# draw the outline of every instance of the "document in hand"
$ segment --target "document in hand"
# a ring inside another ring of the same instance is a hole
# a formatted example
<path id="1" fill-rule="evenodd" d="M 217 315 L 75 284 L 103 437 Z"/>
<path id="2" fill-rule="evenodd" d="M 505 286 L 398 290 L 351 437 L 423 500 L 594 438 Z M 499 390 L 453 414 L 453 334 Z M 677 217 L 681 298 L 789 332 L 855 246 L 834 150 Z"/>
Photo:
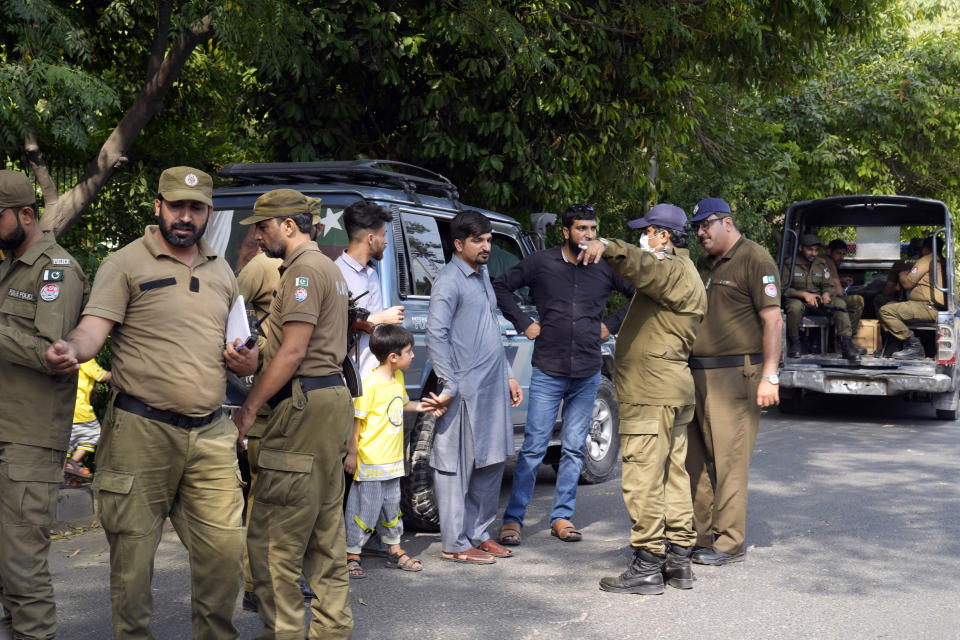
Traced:
<path id="1" fill-rule="evenodd" d="M 227 343 L 233 343 L 238 337 L 244 342 L 251 336 L 243 295 L 238 296 L 228 315 L 225 334 Z"/>

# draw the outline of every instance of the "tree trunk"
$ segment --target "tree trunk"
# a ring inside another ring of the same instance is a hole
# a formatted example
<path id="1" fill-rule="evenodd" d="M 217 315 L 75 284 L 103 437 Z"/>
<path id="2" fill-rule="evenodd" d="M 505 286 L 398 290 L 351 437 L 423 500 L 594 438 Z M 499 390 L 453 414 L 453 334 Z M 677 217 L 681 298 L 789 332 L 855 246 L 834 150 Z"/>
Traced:
<path id="1" fill-rule="evenodd" d="M 102 146 L 96 158 L 92 160 L 84 174 L 75 186 L 54 201 L 56 206 L 51 207 L 48 201 L 46 212 L 40 222 L 45 230 L 53 230 L 58 238 L 69 229 L 92 202 L 101 188 L 105 185 L 118 165 L 123 163 L 127 151 L 141 131 L 162 108 L 165 95 L 179 76 L 186 61 L 193 50 L 199 43 L 212 34 L 211 19 L 208 14 L 180 36 L 152 75 L 148 75 L 144 88 Z M 157 33 L 154 40 L 166 40 L 166 34 Z"/>

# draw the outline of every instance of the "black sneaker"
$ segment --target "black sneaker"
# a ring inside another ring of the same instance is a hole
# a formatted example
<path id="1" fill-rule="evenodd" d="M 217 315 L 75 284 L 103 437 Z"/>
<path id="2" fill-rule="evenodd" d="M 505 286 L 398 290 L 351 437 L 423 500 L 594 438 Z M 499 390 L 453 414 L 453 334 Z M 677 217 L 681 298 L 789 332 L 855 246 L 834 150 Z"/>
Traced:
<path id="1" fill-rule="evenodd" d="M 745 552 L 731 554 L 723 552 L 712 547 L 695 550 L 691 555 L 692 562 L 697 564 L 719 566 L 737 562 L 743 562 L 745 558 Z"/>
<path id="2" fill-rule="evenodd" d="M 254 592 L 250 591 L 245 591 L 242 600 L 242 608 L 244 611 L 257 612 L 259 607 L 258 599 Z"/>

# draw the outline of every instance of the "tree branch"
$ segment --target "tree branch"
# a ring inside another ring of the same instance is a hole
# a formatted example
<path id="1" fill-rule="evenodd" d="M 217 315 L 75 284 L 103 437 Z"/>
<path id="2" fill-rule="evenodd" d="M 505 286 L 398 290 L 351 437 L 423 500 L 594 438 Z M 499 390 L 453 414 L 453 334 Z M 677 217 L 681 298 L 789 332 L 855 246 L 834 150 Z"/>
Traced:
<path id="1" fill-rule="evenodd" d="M 52 229 L 58 238 L 64 234 L 91 203 L 96 195 L 125 157 L 127 151 L 141 131 L 162 108 L 165 95 L 179 76 L 188 58 L 197 45 L 213 33 L 210 14 L 208 14 L 179 36 L 153 76 L 147 78 L 144 88 L 102 146 L 97 156 L 90 164 L 77 184 L 59 199 L 54 215 L 45 215 L 42 222 L 43 229 Z"/>
<path id="2" fill-rule="evenodd" d="M 45 210 L 50 211 L 54 210 L 60 196 L 56 185 L 43 158 L 39 145 L 35 126 L 31 123 L 27 127 L 27 131 L 25 135 L 24 146 L 27 158 L 43 194 Z"/>
<path id="3" fill-rule="evenodd" d="M 146 71 L 146 78 L 148 82 L 151 79 L 160 67 L 163 61 L 166 50 L 173 5 L 173 0 L 158 0 L 158 15 L 154 38 L 151 46 L 151 50 Z"/>

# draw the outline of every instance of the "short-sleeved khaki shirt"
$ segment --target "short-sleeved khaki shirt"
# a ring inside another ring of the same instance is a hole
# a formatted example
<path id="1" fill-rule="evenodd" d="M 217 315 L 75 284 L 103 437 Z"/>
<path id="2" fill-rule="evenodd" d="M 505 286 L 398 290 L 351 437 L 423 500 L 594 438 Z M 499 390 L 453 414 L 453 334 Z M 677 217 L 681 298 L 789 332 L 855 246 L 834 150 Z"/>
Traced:
<path id="1" fill-rule="evenodd" d="M 781 297 L 777 266 L 765 248 L 742 236 L 725 256 L 719 259 L 709 254 L 699 259 L 698 269 L 707 291 L 707 313 L 699 328 L 692 355 L 703 357 L 762 353 L 763 326 L 758 313 L 763 308 L 780 305 Z"/>
<path id="2" fill-rule="evenodd" d="M 282 341 L 282 325 L 288 322 L 303 322 L 315 325 L 306 354 L 294 376 L 323 376 L 342 372 L 342 362 L 346 356 L 347 320 L 349 297 L 348 287 L 338 267 L 322 253 L 315 242 L 307 241 L 295 248 L 285 259 L 280 269 L 280 279 L 273 302 L 272 313 L 265 322 L 269 325 L 269 336 L 264 352 L 264 369 L 277 352 Z"/>
<path id="3" fill-rule="evenodd" d="M 240 294 L 244 296 L 245 303 L 253 307 L 259 321 L 271 310 L 274 292 L 280 279 L 279 268 L 283 261 L 279 258 L 271 258 L 261 251 L 243 267 L 237 276 L 237 280 Z M 268 323 L 262 323 L 260 333 L 263 337 L 267 337 Z"/>
<path id="4" fill-rule="evenodd" d="M 193 416 L 207 415 L 220 406 L 225 396 L 226 368 L 223 356 L 228 311 L 239 294 L 235 277 L 226 262 L 202 239 L 198 243 L 199 255 L 193 265 L 185 265 L 167 252 L 155 235 L 157 225 L 147 226 L 144 236 L 108 257 L 101 265 L 96 275 L 90 299 L 83 313 L 114 321 L 113 338 L 112 385 L 153 407 Z"/>
<path id="5" fill-rule="evenodd" d="M 832 260 L 823 256 L 817 256 L 811 261 L 806 260 L 799 254 L 794 267 L 792 280 L 783 295 L 790 297 L 795 292 L 805 292 L 817 294 L 834 291 Z M 784 267 L 784 272 L 781 278 L 781 282 L 787 282 L 788 262 Z"/>
<path id="6" fill-rule="evenodd" d="M 10 250 L 0 265 L 0 390 L 0 441 L 64 450 L 68 447 L 77 387 L 77 373 L 53 376 L 46 365 L 45 352 L 51 343 L 67 334 L 78 322 L 87 286 L 87 280 L 76 260 L 57 244 L 51 232 L 46 232 L 18 258 Z"/>
<path id="7" fill-rule="evenodd" d="M 931 302 L 943 307 L 945 303 L 943 291 L 934 288 L 931 278 L 933 255 L 929 254 L 922 257 L 914 264 L 906 275 L 906 279 L 915 285 L 910 291 L 908 299 L 912 301 Z M 945 276 L 942 264 L 938 263 L 939 273 L 938 279 L 942 286 L 945 282 Z"/>

